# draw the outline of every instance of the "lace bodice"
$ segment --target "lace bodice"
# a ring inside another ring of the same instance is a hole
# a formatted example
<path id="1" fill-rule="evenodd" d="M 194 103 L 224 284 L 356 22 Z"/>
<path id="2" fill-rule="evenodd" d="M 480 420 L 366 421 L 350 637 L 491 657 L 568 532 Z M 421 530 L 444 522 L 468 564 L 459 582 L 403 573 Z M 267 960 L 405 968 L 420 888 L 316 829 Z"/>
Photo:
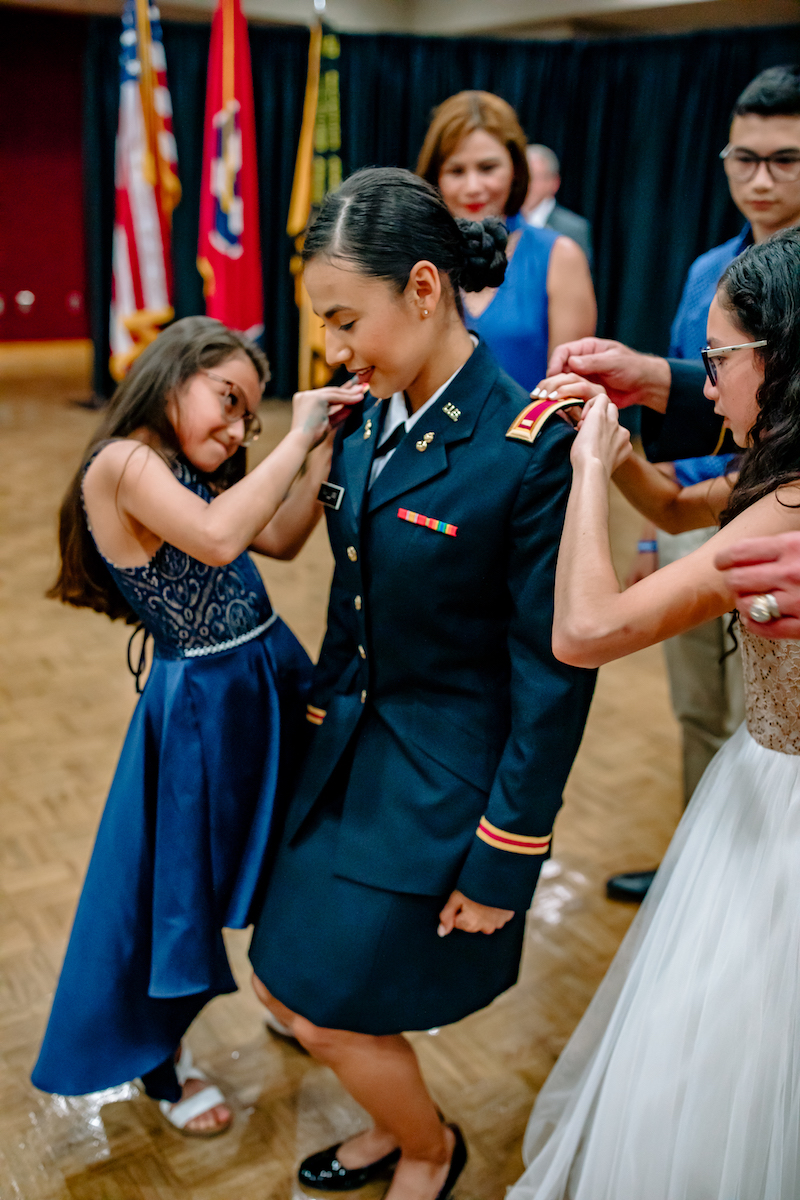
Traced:
<path id="1" fill-rule="evenodd" d="M 271 615 L 271 606 L 259 573 L 246 551 L 225 567 L 214 567 L 204 564 L 168 543 L 164 543 L 145 566 L 120 567 L 103 558 L 119 589 L 154 640 L 158 656 L 164 658 L 182 658 L 186 652 L 217 645 L 243 636 L 266 622 Z M 208 502 L 212 494 L 198 473 L 182 458 L 173 465 L 174 473 L 182 484 Z"/>
<path id="2" fill-rule="evenodd" d="M 741 640 L 745 683 L 747 728 L 754 740 L 763 746 L 788 754 L 800 755 L 800 642 L 760 638 L 738 625 L 737 632 Z"/>

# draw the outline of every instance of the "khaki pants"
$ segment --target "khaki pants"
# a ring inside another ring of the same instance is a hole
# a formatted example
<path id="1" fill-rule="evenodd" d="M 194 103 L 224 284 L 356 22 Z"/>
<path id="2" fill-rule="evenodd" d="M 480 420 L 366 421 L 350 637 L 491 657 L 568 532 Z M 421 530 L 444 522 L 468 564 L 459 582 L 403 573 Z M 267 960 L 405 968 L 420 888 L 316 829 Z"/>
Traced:
<path id="1" fill-rule="evenodd" d="M 684 802 L 689 801 L 702 775 L 716 752 L 735 731 L 744 719 L 744 697 L 741 655 L 738 648 L 721 661 L 722 656 L 735 645 L 727 629 L 731 619 L 726 615 L 665 641 L 664 648 L 673 710 L 682 727 Z M 689 554 L 710 539 L 716 531 L 714 527 L 675 535 L 658 532 L 659 565 L 664 566 Z"/>

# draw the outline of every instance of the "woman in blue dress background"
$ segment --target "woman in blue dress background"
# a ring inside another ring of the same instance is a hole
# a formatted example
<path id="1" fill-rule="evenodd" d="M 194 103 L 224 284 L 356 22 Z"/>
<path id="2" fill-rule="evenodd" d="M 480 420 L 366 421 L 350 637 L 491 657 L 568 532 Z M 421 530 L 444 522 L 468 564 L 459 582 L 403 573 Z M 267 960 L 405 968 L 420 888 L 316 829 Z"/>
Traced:
<path id="1" fill-rule="evenodd" d="M 311 662 L 272 607 L 247 548 L 278 558 L 293 558 L 321 516 L 316 492 L 330 465 L 329 408 L 362 398 L 362 387 L 328 388 L 295 395 L 292 429 L 265 461 L 236 483 L 237 452 L 259 434 L 257 409 L 269 369 L 256 345 L 208 317 L 177 321 L 143 352 L 116 393 L 65 497 L 60 520 L 61 569 L 52 597 L 140 625 L 154 638 L 154 662 L 128 731 L 103 814 L 33 1082 L 43 1090 L 70 1095 L 99 1091 L 140 1076 L 170 1122 L 187 1133 L 209 1136 L 228 1127 L 231 1117 L 218 1088 L 208 1086 L 180 1040 L 193 1019 L 212 997 L 236 990 L 220 931 L 250 923 L 279 787 L 304 709 Z M 308 469 L 285 497 L 308 455 Z"/>
<path id="2" fill-rule="evenodd" d="M 436 109 L 417 162 L 417 173 L 438 188 L 453 217 L 481 221 L 491 216 L 504 218 L 511 231 L 506 251 L 509 264 L 503 284 L 462 298 L 467 328 L 477 333 L 489 347 L 501 367 L 529 392 L 545 377 L 549 352 L 563 341 L 594 334 L 596 323 L 596 303 L 587 257 L 578 244 L 550 229 L 530 227 L 516 218 L 529 186 L 525 136 L 513 108 L 498 96 L 482 91 L 463 91 L 447 99 Z"/>

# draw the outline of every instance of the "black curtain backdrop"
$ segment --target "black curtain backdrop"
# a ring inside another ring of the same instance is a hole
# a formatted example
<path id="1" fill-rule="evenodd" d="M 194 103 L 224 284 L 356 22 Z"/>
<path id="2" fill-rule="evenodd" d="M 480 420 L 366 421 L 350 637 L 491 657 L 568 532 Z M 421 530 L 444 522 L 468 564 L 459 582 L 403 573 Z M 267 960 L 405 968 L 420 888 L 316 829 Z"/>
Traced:
<path id="1" fill-rule="evenodd" d="M 744 222 L 730 201 L 719 153 L 726 143 L 730 111 L 735 98 L 749 80 L 767 66 L 800 60 L 800 28 L 722 31 L 684 36 L 586 42 L 520 42 L 351 35 L 342 37 L 342 82 L 343 154 L 347 171 L 369 164 L 413 166 L 433 108 L 447 96 L 469 87 L 501 94 L 517 111 L 530 141 L 548 144 L 561 158 L 563 182 L 558 201 L 591 219 L 595 237 L 595 282 L 599 307 L 598 332 L 652 352 L 666 352 L 670 326 L 689 264 L 700 253 L 733 235 Z"/>
<path id="2" fill-rule="evenodd" d="M 499 93 L 516 108 L 530 140 L 550 145 L 562 160 L 561 202 L 593 221 L 600 332 L 646 350 L 664 353 L 686 270 L 695 256 L 736 233 L 743 221 L 731 203 L 718 153 L 726 143 L 730 109 L 741 88 L 765 66 L 800 60 L 800 26 L 775 29 L 747 29 L 632 40 L 548 42 L 429 38 L 388 35 L 341 35 L 341 89 L 344 169 L 348 172 L 365 165 L 413 166 L 433 107 L 458 89 L 479 88 Z M 292 248 L 284 230 L 302 114 L 308 43 L 306 30 L 250 27 L 257 124 L 267 349 L 273 369 L 272 393 L 288 397 L 296 386 L 297 318 L 288 263 Z M 113 212 L 113 151 L 117 117 L 119 21 L 108 17 L 90 19 L 86 60 L 85 155 L 93 335 L 97 351 L 97 390 L 109 392 L 107 334 Z M 164 36 L 184 197 L 174 216 L 175 305 L 178 317 L 203 311 L 201 284 L 195 268 L 208 26 L 164 22 Z"/>

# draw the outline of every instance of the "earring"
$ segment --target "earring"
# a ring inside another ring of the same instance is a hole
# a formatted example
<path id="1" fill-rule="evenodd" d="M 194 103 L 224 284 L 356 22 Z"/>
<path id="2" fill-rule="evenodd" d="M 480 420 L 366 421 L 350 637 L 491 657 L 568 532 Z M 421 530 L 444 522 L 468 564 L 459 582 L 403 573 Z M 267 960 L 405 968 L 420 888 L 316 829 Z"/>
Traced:
<path id="1" fill-rule="evenodd" d="M 430 314 L 429 313 L 427 309 L 423 309 L 422 311 L 422 315 L 425 317 L 426 317 Z"/>

